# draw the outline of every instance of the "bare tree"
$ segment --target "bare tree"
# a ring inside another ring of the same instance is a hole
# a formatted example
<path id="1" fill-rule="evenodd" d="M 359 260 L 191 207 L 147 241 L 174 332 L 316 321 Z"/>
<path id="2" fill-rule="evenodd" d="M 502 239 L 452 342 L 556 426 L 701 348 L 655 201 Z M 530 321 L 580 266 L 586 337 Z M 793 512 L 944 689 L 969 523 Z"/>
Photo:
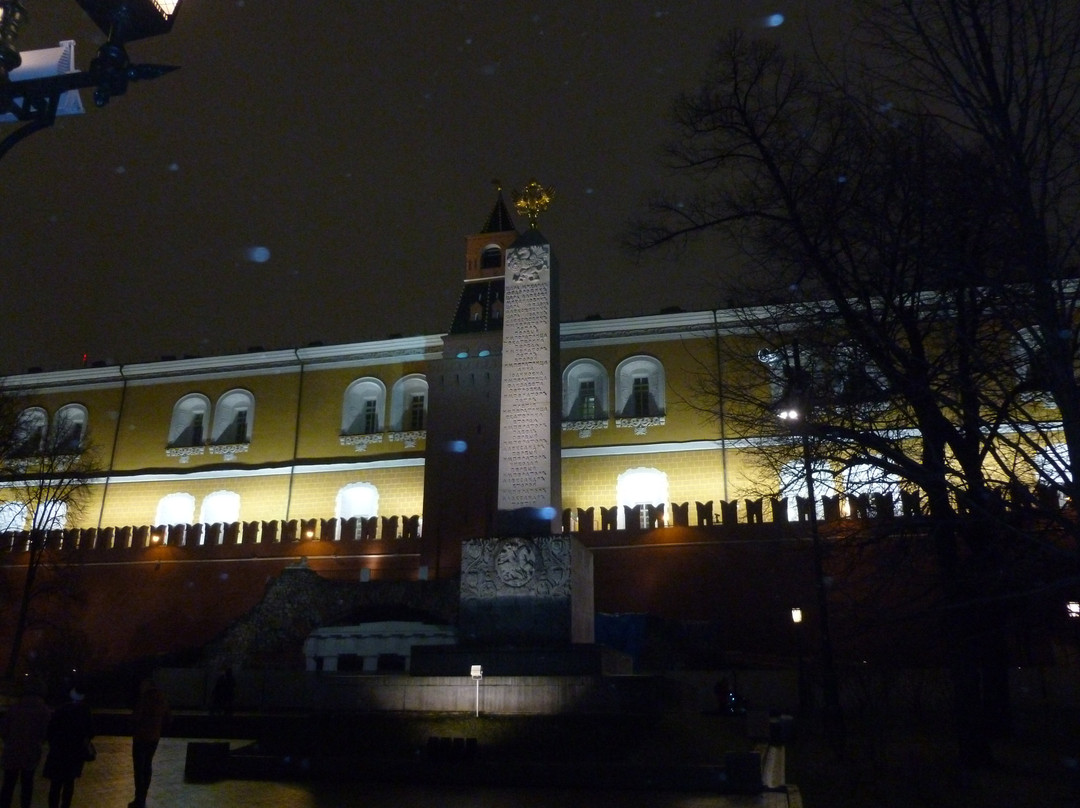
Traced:
<path id="1" fill-rule="evenodd" d="M 1080 461 L 1080 386 L 1076 367 L 1080 286 L 1076 281 L 1080 233 L 1080 13 L 1074 3 L 1042 0 L 897 0 L 869 10 L 864 30 L 867 41 L 878 44 L 879 59 L 868 70 L 885 95 L 905 110 L 931 116 L 952 141 L 982 154 L 982 179 L 1002 213 L 994 218 L 997 243 L 1007 245 L 1008 262 L 999 275 L 983 282 L 999 282 L 991 301 L 1000 321 L 1012 324 L 1011 334 L 1028 372 L 1026 393 L 1041 392 L 1052 406 L 1040 408 L 1041 399 L 1010 397 L 1000 383 L 993 391 L 994 405 L 1004 401 L 1016 411 L 1002 416 L 1038 425 L 1047 408 L 1053 410 L 1054 429 L 1064 440 L 1038 429 L 1018 432 L 1008 448 L 1030 460 L 1035 452 L 1050 462 L 1037 464 L 1044 483 L 1055 486 L 1076 502 L 1080 491 L 1072 463 Z M 1062 447 L 1046 456 L 1047 445 Z"/>
<path id="2" fill-rule="evenodd" d="M 770 305 L 749 310 L 745 322 L 765 346 L 772 385 L 745 385 L 746 402 L 729 410 L 729 423 L 741 417 L 747 434 L 775 434 L 777 399 L 797 396 L 802 410 L 798 430 L 817 455 L 840 468 L 867 467 L 920 491 L 926 502 L 941 594 L 942 625 L 950 638 L 958 713 L 966 739 L 983 737 L 1006 701 L 1002 629 L 1005 598 L 1016 595 L 1016 583 L 999 574 L 1017 552 L 1030 551 L 1030 533 L 1001 518 L 999 489 L 1051 478 L 1072 495 L 1070 410 L 1080 402 L 1075 392 L 1076 284 L 1066 278 L 1076 221 L 1058 208 L 1072 199 L 1067 182 L 1033 225 L 1030 205 L 994 138 L 979 138 L 945 113 L 939 97 L 924 104 L 923 72 L 905 86 L 901 69 L 853 59 L 841 69 L 733 35 L 720 49 L 702 88 L 676 103 L 677 138 L 666 152 L 680 186 L 656 199 L 632 231 L 633 245 L 646 250 L 716 231 L 741 247 L 752 273 L 740 279 L 739 297 Z M 909 49 L 908 60 L 934 40 L 922 24 L 921 3 L 887 3 L 896 13 L 868 29 L 879 46 Z M 969 13 L 1013 3 L 942 3 L 942 40 L 951 42 L 949 9 Z M 1038 366 L 1050 398 L 1036 400 L 1018 370 Z M 1061 111 L 1045 125 L 1067 130 L 1054 136 L 1077 144 L 1071 116 Z M 1036 459 L 1063 434 L 1065 447 L 1047 468 Z M 1042 178 L 1080 166 L 1046 158 Z M 924 74 L 949 84 L 945 59 Z M 1012 62 L 1012 69 L 1029 68 L 1039 53 Z M 1049 248 L 1057 243 L 1064 252 L 1049 262 Z M 1026 176 L 1033 193 L 1039 177 Z M 972 95 L 970 106 L 987 103 Z"/>
<path id="3" fill-rule="evenodd" d="M 34 411 L 22 408 L 20 400 L 13 395 L 0 395 L 4 419 L 0 427 L 0 446 L 4 447 L 0 460 L 0 505 L 4 505 L 5 523 L 0 528 L 15 531 L 16 541 L 26 552 L 26 570 L 15 622 L 12 642 L 5 671 L 6 679 L 14 676 L 20 661 L 23 642 L 33 614 L 33 604 L 43 593 L 40 586 L 39 572 L 50 559 L 59 561 L 62 553 L 70 549 L 62 547 L 62 531 L 66 521 L 77 516 L 88 494 L 89 479 L 96 467 L 93 453 L 88 447 L 82 424 L 59 419 L 49 428 L 38 419 L 28 415 Z"/>

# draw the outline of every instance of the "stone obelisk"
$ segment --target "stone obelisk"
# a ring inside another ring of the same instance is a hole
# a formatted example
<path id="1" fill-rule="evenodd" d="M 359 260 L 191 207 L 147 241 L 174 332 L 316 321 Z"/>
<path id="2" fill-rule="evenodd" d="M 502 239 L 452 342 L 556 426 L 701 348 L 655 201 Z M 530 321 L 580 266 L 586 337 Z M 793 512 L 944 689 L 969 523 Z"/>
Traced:
<path id="1" fill-rule="evenodd" d="M 553 191 L 533 181 L 514 195 L 516 211 L 529 219 L 529 229 L 508 248 L 506 258 L 497 508 L 497 532 L 501 534 L 549 535 L 561 530 L 561 410 L 561 381 L 559 359 L 558 274 L 550 245 L 536 227 L 538 215 L 549 206 Z"/>

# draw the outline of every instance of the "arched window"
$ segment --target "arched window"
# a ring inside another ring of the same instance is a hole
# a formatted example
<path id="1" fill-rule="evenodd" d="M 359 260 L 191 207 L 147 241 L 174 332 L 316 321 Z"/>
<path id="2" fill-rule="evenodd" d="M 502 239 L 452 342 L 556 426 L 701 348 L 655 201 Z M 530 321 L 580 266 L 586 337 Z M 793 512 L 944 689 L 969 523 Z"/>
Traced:
<path id="1" fill-rule="evenodd" d="M 426 420 L 428 393 L 428 384 L 423 374 L 413 374 L 402 377 L 394 384 L 391 396 L 391 428 L 400 431 L 423 431 L 426 427 Z"/>
<path id="2" fill-rule="evenodd" d="M 153 525 L 162 525 L 190 524 L 194 522 L 195 504 L 195 496 L 182 492 L 178 492 L 167 495 L 160 500 L 157 506 Z"/>
<path id="3" fill-rule="evenodd" d="M 373 377 L 365 377 L 352 382 L 345 391 L 342 415 L 341 431 L 343 435 L 361 435 L 378 433 L 382 431 L 386 392 L 383 382 Z"/>
<path id="4" fill-rule="evenodd" d="M 88 415 L 86 409 L 83 405 L 73 403 L 65 405 L 58 410 L 54 422 L 54 438 L 56 451 L 67 454 L 75 454 L 82 451 Z"/>
<path id="5" fill-rule="evenodd" d="M 1052 384 L 1052 371 L 1047 356 L 1047 346 L 1041 335 L 1041 330 L 1035 326 L 1019 329 L 1014 338 L 1011 351 L 1020 387 L 1025 392 L 1036 393 L 1049 391 Z"/>
<path id="6" fill-rule="evenodd" d="M 234 389 L 222 395 L 215 404 L 213 427 L 213 443 L 221 445 L 250 443 L 252 433 L 254 409 L 254 395 L 245 389 Z"/>
<path id="7" fill-rule="evenodd" d="M 17 418 L 13 443 L 15 456 L 27 457 L 39 454 L 43 447 L 48 425 L 48 417 L 46 411 L 39 407 L 31 407 L 21 411 Z"/>
<path id="8" fill-rule="evenodd" d="M 1067 445 L 1063 444 L 1050 444 L 1039 450 L 1035 458 L 1035 463 L 1039 483 L 1060 486 L 1071 480 L 1072 474 L 1069 451 Z"/>
<path id="9" fill-rule="evenodd" d="M 568 364 L 563 373 L 563 393 L 562 412 L 564 420 L 575 421 L 605 420 L 608 416 L 608 375 L 603 365 L 592 359 L 579 359 Z"/>
<path id="10" fill-rule="evenodd" d="M 19 531 L 26 529 L 26 525 L 28 513 L 26 505 L 20 502 L 5 502 L 0 505 L 0 532 Z"/>
<path id="11" fill-rule="evenodd" d="M 481 256 L 481 269 L 496 269 L 501 268 L 503 259 L 502 248 L 497 244 L 489 244 L 483 250 Z"/>
<path id="12" fill-rule="evenodd" d="M 68 503 L 63 501 L 51 500 L 39 504 L 34 512 L 31 528 L 38 530 L 61 530 L 66 527 L 68 507 Z"/>
<path id="13" fill-rule="evenodd" d="M 1037 485 L 1056 492 L 1059 506 L 1063 506 L 1067 498 L 1062 487 L 1072 479 L 1072 471 L 1068 447 L 1063 444 L 1051 444 L 1039 450 L 1033 459 L 1037 475 L 1036 480 Z"/>
<path id="14" fill-rule="evenodd" d="M 810 392 L 812 369 L 815 365 L 812 355 L 805 349 L 801 350 L 795 343 L 774 348 L 765 348 L 758 351 L 757 358 L 767 367 L 767 375 L 770 387 L 770 398 L 773 403 L 798 409 Z M 799 368 L 799 378 L 796 378 L 796 363 Z"/>
<path id="15" fill-rule="evenodd" d="M 642 467 L 626 470 L 617 479 L 616 501 L 618 506 L 617 521 L 618 527 L 625 528 L 625 513 L 624 506 L 631 508 L 642 505 L 642 527 L 647 526 L 647 514 L 644 506 L 650 505 L 654 507 L 669 502 L 669 488 L 667 475 L 655 468 Z"/>
<path id="16" fill-rule="evenodd" d="M 193 393 L 183 397 L 174 404 L 172 419 L 169 430 L 168 447 L 188 447 L 203 446 L 206 441 L 205 431 L 210 409 L 209 399 L 203 394 Z"/>
<path id="17" fill-rule="evenodd" d="M 621 417 L 635 418 L 665 415 L 666 400 L 664 367 L 656 358 L 645 355 L 637 355 L 629 358 L 620 363 L 616 370 L 616 403 L 617 411 Z"/>
<path id="18" fill-rule="evenodd" d="M 201 507 L 199 521 L 206 524 L 214 524 L 218 523 L 229 524 L 240 521 L 240 497 L 238 493 L 226 490 L 220 490 L 211 493 L 204 498 Z"/>
<path id="19" fill-rule="evenodd" d="M 807 498 L 808 494 L 808 487 L 805 475 L 805 464 L 803 460 L 796 460 L 785 464 L 780 470 L 780 496 L 788 499 L 788 512 L 790 521 L 798 521 L 798 510 L 797 497 Z M 813 478 L 815 501 L 815 509 L 818 519 L 823 519 L 824 515 L 822 500 L 822 496 L 837 496 L 837 489 L 835 476 L 829 464 L 823 461 L 816 461 L 811 464 L 811 472 Z"/>
<path id="20" fill-rule="evenodd" d="M 899 504 L 899 481 L 897 477 L 884 471 L 879 467 L 869 464 L 857 464 L 847 468 L 843 474 L 845 495 L 854 496 L 866 494 L 872 498 L 876 495 L 889 495 L 893 498 L 894 515 Z M 876 516 L 884 516 L 879 512 Z"/>
<path id="21" fill-rule="evenodd" d="M 379 495 L 378 489 L 370 483 L 351 483 L 339 489 L 336 499 L 336 506 L 335 515 L 340 519 L 349 519 L 355 517 L 367 518 L 378 515 Z"/>
<path id="22" fill-rule="evenodd" d="M 865 350 L 855 343 L 845 342 L 836 346 L 832 356 L 832 369 L 833 375 L 830 393 L 840 402 L 850 405 L 880 404 L 885 402 L 888 396 L 889 383 L 883 372 L 866 354 Z"/>

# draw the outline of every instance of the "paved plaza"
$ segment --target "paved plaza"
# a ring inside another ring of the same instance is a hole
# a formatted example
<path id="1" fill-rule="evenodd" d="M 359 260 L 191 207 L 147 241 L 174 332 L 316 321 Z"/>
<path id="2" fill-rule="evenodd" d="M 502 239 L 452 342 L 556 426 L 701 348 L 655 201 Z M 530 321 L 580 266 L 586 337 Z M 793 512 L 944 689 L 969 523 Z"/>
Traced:
<path id="1" fill-rule="evenodd" d="M 442 808 L 589 808 L 657 808 L 789 808 L 787 795 L 766 793 L 757 797 L 732 797 L 664 792 L 543 789 L 443 788 L 361 783 L 294 783 L 243 781 L 224 781 L 208 784 L 184 783 L 183 775 L 187 739 L 165 738 L 156 757 L 148 808 L 361 808 L 398 808 L 409 805 L 438 805 Z M 100 735 L 95 741 L 99 753 L 96 761 L 87 765 L 77 784 L 72 808 L 124 808 L 133 797 L 130 739 Z M 35 787 L 34 808 L 46 808 L 48 783 L 40 775 Z M 798 808 L 793 800 L 790 808 Z"/>

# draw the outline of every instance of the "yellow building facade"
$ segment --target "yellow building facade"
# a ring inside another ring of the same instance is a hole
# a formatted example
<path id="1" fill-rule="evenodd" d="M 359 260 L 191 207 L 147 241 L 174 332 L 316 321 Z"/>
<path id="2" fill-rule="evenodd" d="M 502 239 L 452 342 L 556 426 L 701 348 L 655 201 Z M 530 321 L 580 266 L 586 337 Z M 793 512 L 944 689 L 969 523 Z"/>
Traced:
<path id="1" fill-rule="evenodd" d="M 96 528 L 197 523 L 344 519 L 352 517 L 423 517 L 427 362 L 443 351 L 440 335 L 374 342 L 11 376 L 3 382 L 24 411 L 43 417 L 48 430 L 74 409 L 82 416 L 81 443 L 96 470 L 83 506 L 66 519 L 62 528 Z M 642 494 L 621 494 L 619 485 L 636 472 L 655 492 L 655 503 L 735 498 L 754 493 L 741 473 L 738 451 L 723 452 L 717 426 L 690 399 L 699 362 L 711 356 L 716 335 L 714 313 L 680 313 L 564 324 L 562 331 L 563 403 L 563 510 L 639 503 Z M 631 401 L 633 378 L 650 380 L 650 399 L 635 410 Z M 584 388 L 595 397 L 583 414 L 578 396 Z M 23 529 L 9 518 L 6 530 Z"/>

